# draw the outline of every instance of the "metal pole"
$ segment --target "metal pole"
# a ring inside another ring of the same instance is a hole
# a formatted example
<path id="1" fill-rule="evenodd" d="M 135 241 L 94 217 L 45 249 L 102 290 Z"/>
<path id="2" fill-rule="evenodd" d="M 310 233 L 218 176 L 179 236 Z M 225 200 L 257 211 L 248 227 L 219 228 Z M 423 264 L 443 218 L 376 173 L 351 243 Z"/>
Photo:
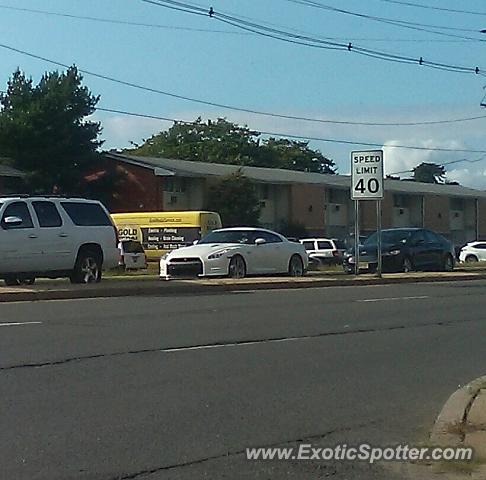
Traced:
<path id="1" fill-rule="evenodd" d="M 382 229 L 382 203 L 381 199 L 376 202 L 377 227 L 377 274 L 380 279 L 382 276 L 382 237 L 381 233 Z"/>
<path id="2" fill-rule="evenodd" d="M 355 200 L 355 221 L 354 242 L 355 251 L 354 249 L 355 270 L 355 275 L 359 275 L 359 200 Z"/>

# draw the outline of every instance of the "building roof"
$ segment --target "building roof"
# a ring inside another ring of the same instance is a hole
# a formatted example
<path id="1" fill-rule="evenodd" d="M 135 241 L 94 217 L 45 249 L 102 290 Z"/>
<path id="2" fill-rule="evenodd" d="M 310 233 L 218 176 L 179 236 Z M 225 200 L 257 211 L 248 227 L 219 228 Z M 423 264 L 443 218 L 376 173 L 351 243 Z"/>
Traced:
<path id="1" fill-rule="evenodd" d="M 110 153 L 104 154 L 109 158 L 143 167 L 152 169 L 156 175 L 163 176 L 207 177 L 214 176 L 220 177 L 234 173 L 240 169 L 246 177 L 257 182 L 279 184 L 299 183 L 304 184 L 321 184 L 329 187 L 341 189 L 350 189 L 350 175 L 345 175 L 312 173 L 282 169 L 244 166 L 152 157 L 144 157 Z M 385 179 L 385 190 L 397 193 L 410 194 L 429 194 L 476 198 L 486 198 L 486 191 L 477 190 L 459 185 L 437 184 Z"/>
<path id="2" fill-rule="evenodd" d="M 21 178 L 25 176 L 26 175 L 22 172 L 10 166 L 6 163 L 6 159 L 0 157 L 0 177 L 12 177 Z"/>

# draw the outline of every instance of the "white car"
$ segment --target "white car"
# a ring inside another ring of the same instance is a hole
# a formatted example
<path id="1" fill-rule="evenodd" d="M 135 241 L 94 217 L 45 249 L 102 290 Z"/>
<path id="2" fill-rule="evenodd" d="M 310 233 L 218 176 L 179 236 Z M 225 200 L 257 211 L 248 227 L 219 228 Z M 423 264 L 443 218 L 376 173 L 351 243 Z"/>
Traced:
<path id="1" fill-rule="evenodd" d="M 289 241 L 284 236 L 266 229 L 242 227 L 214 230 L 193 246 L 180 248 L 162 256 L 160 262 L 160 278 L 165 279 L 184 277 L 227 276 L 234 278 L 243 278 L 247 275 L 274 274 L 286 273 L 292 276 L 304 276 L 308 266 L 308 258 L 304 247 L 299 243 Z"/>
<path id="2" fill-rule="evenodd" d="M 471 263 L 481 261 L 486 261 L 486 241 L 475 241 L 467 244 L 462 248 L 460 252 L 459 257 L 460 262 Z"/>
<path id="3" fill-rule="evenodd" d="M 311 261 L 314 261 L 318 264 L 341 264 L 342 262 L 344 253 L 346 249 L 344 242 L 336 239 L 318 238 L 307 238 L 299 240 L 304 246 Z"/>
<path id="4" fill-rule="evenodd" d="M 69 277 L 73 283 L 100 282 L 103 268 L 108 269 L 117 267 L 120 255 L 118 248 L 117 231 L 106 209 L 100 202 L 78 198 L 57 197 L 31 197 L 27 195 L 0 197 L 0 276 L 7 285 L 32 284 L 36 277 Z"/>

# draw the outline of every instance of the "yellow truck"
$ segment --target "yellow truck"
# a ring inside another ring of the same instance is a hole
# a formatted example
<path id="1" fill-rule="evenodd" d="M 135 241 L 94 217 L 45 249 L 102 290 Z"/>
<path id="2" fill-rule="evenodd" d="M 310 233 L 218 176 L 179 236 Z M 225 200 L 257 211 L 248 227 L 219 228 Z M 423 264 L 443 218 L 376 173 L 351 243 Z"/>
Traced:
<path id="1" fill-rule="evenodd" d="M 220 217 L 218 213 L 205 211 L 179 211 L 177 212 L 139 212 L 110 214 L 118 230 L 120 241 L 127 240 L 139 241 L 144 249 L 148 260 L 157 261 L 164 252 L 191 245 L 209 232 L 222 226 Z"/>

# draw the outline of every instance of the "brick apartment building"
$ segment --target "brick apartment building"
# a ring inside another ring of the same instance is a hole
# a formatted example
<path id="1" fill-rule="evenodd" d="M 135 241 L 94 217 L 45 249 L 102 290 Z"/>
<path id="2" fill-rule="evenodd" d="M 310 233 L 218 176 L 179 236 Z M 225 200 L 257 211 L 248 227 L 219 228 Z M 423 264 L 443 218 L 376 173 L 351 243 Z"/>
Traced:
<path id="1" fill-rule="evenodd" d="M 241 168 L 244 175 L 256 184 L 262 205 L 261 224 L 270 228 L 277 228 L 283 222 L 297 222 L 303 224 L 310 234 L 343 237 L 353 230 L 354 208 L 350 196 L 350 176 L 330 175 L 269 168 L 249 167 L 159 158 L 129 156 L 110 152 L 104 155 L 104 169 L 116 168 L 126 173 L 123 187 L 118 193 L 116 202 L 109 206 L 113 212 L 146 211 L 200 210 L 205 208 L 208 189 L 222 177 L 231 174 Z M 382 222 L 383 228 L 411 226 L 424 227 L 437 231 L 458 244 L 478 238 L 486 238 L 486 192 L 455 185 L 441 185 L 386 179 L 385 184 L 385 193 Z M 360 208 L 361 229 L 365 234 L 376 228 L 375 202 L 363 201 Z"/>

